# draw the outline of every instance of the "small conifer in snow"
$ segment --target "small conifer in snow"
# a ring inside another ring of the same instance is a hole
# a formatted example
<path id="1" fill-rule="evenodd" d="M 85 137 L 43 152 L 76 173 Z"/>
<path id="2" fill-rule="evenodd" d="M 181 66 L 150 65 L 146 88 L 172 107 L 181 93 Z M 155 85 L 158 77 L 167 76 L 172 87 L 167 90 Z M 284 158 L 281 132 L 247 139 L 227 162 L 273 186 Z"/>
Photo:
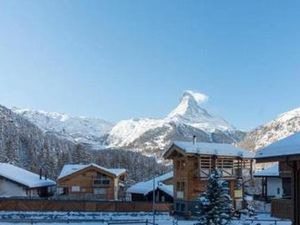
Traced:
<path id="1" fill-rule="evenodd" d="M 224 225 L 229 223 L 231 218 L 232 210 L 232 201 L 229 192 L 228 182 L 223 179 L 220 171 L 216 169 L 212 171 L 208 181 L 207 191 L 201 194 L 199 198 L 196 206 L 198 210 L 197 214 L 199 218 L 199 222 L 194 225 Z"/>

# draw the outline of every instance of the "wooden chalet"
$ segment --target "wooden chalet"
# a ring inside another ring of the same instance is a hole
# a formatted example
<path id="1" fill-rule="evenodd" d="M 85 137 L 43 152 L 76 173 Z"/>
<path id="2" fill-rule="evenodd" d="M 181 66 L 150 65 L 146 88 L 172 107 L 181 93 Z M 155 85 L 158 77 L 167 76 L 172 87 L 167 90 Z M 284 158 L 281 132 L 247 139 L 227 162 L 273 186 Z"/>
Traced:
<path id="1" fill-rule="evenodd" d="M 131 201 L 151 201 L 152 203 L 153 197 L 153 189 L 155 192 L 155 201 L 158 202 L 173 202 L 173 172 L 169 172 L 165 174 L 164 174 L 153 179 L 142 182 L 137 183 L 128 188 L 127 192 L 130 196 Z"/>
<path id="2" fill-rule="evenodd" d="M 205 143 L 194 142 L 174 142 L 168 150 L 164 154 L 165 159 L 173 160 L 173 170 L 174 176 L 173 180 L 174 186 L 174 208 L 176 213 L 180 213 L 187 214 L 192 213 L 195 207 L 195 201 L 199 196 L 200 193 L 206 191 L 208 177 L 213 169 L 217 168 L 221 170 L 224 178 L 229 182 L 230 194 L 234 200 L 234 204 L 236 208 L 242 207 L 243 185 L 245 176 L 248 176 L 247 180 L 251 178 L 252 164 L 252 154 L 248 151 L 234 147 L 233 145 L 227 144 Z"/>
<path id="3" fill-rule="evenodd" d="M 279 162 L 279 174 L 282 179 L 283 195 L 282 199 L 276 199 L 272 200 L 271 206 L 271 210 L 272 216 L 283 218 L 287 218 L 292 219 L 294 225 L 300 225 L 300 132 L 285 138 L 266 147 L 258 151 L 255 157 L 257 163 Z"/>
<path id="4" fill-rule="evenodd" d="M 42 176 L 41 172 L 40 170 L 40 174 L 37 174 L 24 169 L 13 165 L 8 163 L 0 163 L 0 197 L 47 197 L 53 195 L 55 188 L 56 183 L 52 180 L 47 178 L 47 176 Z"/>
<path id="5" fill-rule="evenodd" d="M 127 175 L 125 169 L 109 169 L 99 166 L 95 164 L 84 165 L 80 164 L 73 164 L 69 165 L 65 165 L 62 170 L 58 178 L 57 183 L 58 187 L 57 190 L 58 194 L 71 198 L 80 199 L 110 200 L 118 200 L 121 198 L 125 197 L 124 182 Z"/>

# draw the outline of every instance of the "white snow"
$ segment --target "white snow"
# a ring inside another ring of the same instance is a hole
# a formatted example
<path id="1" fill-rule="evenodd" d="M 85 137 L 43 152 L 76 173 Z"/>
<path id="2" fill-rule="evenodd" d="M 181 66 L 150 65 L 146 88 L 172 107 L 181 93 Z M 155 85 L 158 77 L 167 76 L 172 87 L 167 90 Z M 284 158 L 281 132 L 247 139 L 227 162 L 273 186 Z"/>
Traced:
<path id="1" fill-rule="evenodd" d="M 261 170 L 255 171 L 254 176 L 257 177 L 279 177 L 279 166 L 277 161 L 276 163 L 275 163 L 269 167 L 265 168 Z"/>
<path id="2" fill-rule="evenodd" d="M 264 158 L 269 158 L 283 156 L 295 155 L 299 155 L 300 153 L 300 132 L 298 132 L 274 143 L 269 145 L 266 147 L 262 149 L 257 152 L 255 158 L 259 159 Z"/>
<path id="3" fill-rule="evenodd" d="M 0 163 L 0 176 L 8 179 L 28 187 L 31 188 L 47 186 L 52 186 L 56 185 L 56 182 L 52 180 L 48 179 L 46 180 L 44 176 L 40 180 L 40 176 L 27 170 L 21 168 L 7 163 Z"/>
<path id="4" fill-rule="evenodd" d="M 183 150 L 187 153 L 197 154 L 206 155 L 230 156 L 234 156 L 244 158 L 252 158 L 254 157 L 254 153 L 234 146 L 230 144 L 211 143 L 197 142 L 195 144 L 191 142 L 186 142 L 176 141 L 175 140 L 174 145 Z"/>
<path id="5" fill-rule="evenodd" d="M 87 212 L 0 212 L 0 218 L 13 219 L 19 219 L 18 224 L 21 225 L 28 225 L 33 223 L 29 222 L 27 223 L 23 220 L 37 219 L 44 222 L 38 222 L 33 224 L 39 225 L 51 224 L 54 225 L 63 225 L 67 224 L 74 225 L 80 225 L 84 224 L 95 225 L 106 225 L 113 221 L 119 222 L 124 221 L 140 221 L 142 222 L 137 224 L 145 224 L 146 219 L 152 224 L 152 213 L 143 212 L 127 213 L 123 213 Z M 291 225 L 291 221 L 287 220 L 280 220 L 280 219 L 271 217 L 270 214 L 259 214 L 256 216 L 251 218 L 244 216 L 239 220 L 233 220 L 227 225 L 246 225 L 244 224 L 254 225 L 258 224 L 265 225 L 271 225 L 275 224 L 280 225 Z M 178 221 L 167 213 L 158 213 L 155 217 L 157 225 L 172 225 L 176 224 L 181 225 L 193 225 L 198 221 L 194 220 L 189 220 L 179 219 Z M 1 225 L 7 225 L 16 224 L 15 222 L 0 222 Z M 62 220 L 66 222 L 51 222 L 48 220 Z M 75 221 L 67 221 L 69 220 L 75 220 Z M 75 222 L 77 220 L 79 222 Z"/>
<path id="6" fill-rule="evenodd" d="M 76 172 L 84 169 L 90 167 L 95 167 L 99 169 L 107 172 L 117 177 L 125 173 L 126 171 L 126 169 L 122 169 L 114 168 L 110 169 L 102 167 L 96 164 L 91 163 L 91 164 L 86 165 L 80 164 L 68 164 L 64 165 L 64 166 L 59 176 L 58 175 L 58 179 L 60 179 L 64 177 L 68 176 Z"/>
<path id="7" fill-rule="evenodd" d="M 47 112 L 40 110 L 22 109 L 16 108 L 12 108 L 13 111 L 18 114 L 23 116 L 36 125 L 41 129 L 46 132 L 55 132 L 73 141 L 80 143 L 86 143 L 91 145 L 96 148 L 100 145 L 98 139 L 107 133 L 112 128 L 113 124 L 98 118 L 79 117 L 66 115 L 68 114 L 53 112 Z"/>
<path id="8" fill-rule="evenodd" d="M 196 128 L 206 130 L 204 131 L 212 132 L 216 130 L 226 131 L 228 130 L 232 130 L 236 129 L 223 119 L 216 116 L 210 114 L 200 105 L 203 101 L 207 99 L 202 93 L 198 93 L 191 91 L 185 91 L 183 95 L 179 105 L 167 116 L 166 120 L 187 124 Z"/>
<path id="9" fill-rule="evenodd" d="M 157 189 L 157 188 L 163 191 L 171 196 L 173 196 L 173 185 L 168 185 L 161 183 L 164 182 L 164 181 L 173 177 L 173 172 L 169 172 L 167 173 L 157 177 L 155 177 L 155 189 Z M 150 192 L 153 191 L 153 179 L 143 182 L 140 182 L 133 185 L 129 188 L 127 190 L 128 193 L 137 193 L 146 195 Z"/>
<path id="10" fill-rule="evenodd" d="M 147 118 L 123 120 L 116 124 L 109 133 L 108 138 L 109 147 L 113 147 L 128 146 L 136 140 L 146 133 L 158 128 L 163 128 L 166 130 L 171 131 L 174 125 L 178 126 L 187 125 L 196 129 L 200 129 L 207 133 L 211 133 L 217 130 L 225 132 L 235 131 L 236 129 L 225 120 L 209 113 L 205 109 L 201 107 L 201 103 L 208 98 L 204 94 L 191 91 L 185 91 L 178 106 L 164 118 L 160 119 L 155 119 Z M 152 141 L 161 149 L 165 148 L 169 143 L 166 142 L 166 135 L 169 132 L 162 132 L 164 133 Z M 150 145 L 152 143 L 145 143 L 146 145 Z"/>

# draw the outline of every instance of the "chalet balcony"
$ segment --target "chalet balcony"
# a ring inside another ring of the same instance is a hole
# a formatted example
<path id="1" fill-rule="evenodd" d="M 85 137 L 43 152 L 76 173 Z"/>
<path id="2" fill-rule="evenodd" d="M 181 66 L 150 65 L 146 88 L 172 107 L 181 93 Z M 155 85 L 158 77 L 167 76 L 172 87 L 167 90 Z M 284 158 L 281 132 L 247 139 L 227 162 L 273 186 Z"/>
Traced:
<path id="1" fill-rule="evenodd" d="M 292 200 L 290 199 L 273 199 L 271 202 L 271 213 L 273 217 L 275 217 L 285 219 L 292 219 L 293 213 Z"/>
<path id="2" fill-rule="evenodd" d="M 231 178 L 235 179 L 241 177 L 242 177 L 243 173 L 245 172 L 241 170 L 243 169 L 231 168 L 219 168 L 222 173 L 224 178 Z M 195 177 L 197 178 L 204 179 L 208 179 L 209 176 L 211 172 L 211 169 L 205 168 L 204 168 L 197 170 L 195 173 Z"/>

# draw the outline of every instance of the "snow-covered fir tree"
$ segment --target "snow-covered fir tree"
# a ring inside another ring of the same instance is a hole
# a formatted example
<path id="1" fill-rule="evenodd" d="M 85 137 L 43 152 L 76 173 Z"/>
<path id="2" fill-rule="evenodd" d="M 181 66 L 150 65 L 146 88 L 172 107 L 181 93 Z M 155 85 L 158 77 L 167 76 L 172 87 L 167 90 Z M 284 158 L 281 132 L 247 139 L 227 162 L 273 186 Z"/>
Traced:
<path id="1" fill-rule="evenodd" d="M 201 194 L 199 198 L 196 206 L 198 210 L 197 214 L 199 218 L 199 222 L 194 225 L 224 225 L 230 222 L 233 207 L 232 206 L 232 200 L 229 194 L 228 182 L 222 179 L 222 173 L 216 169 L 212 171 L 208 181 L 207 191 Z"/>

